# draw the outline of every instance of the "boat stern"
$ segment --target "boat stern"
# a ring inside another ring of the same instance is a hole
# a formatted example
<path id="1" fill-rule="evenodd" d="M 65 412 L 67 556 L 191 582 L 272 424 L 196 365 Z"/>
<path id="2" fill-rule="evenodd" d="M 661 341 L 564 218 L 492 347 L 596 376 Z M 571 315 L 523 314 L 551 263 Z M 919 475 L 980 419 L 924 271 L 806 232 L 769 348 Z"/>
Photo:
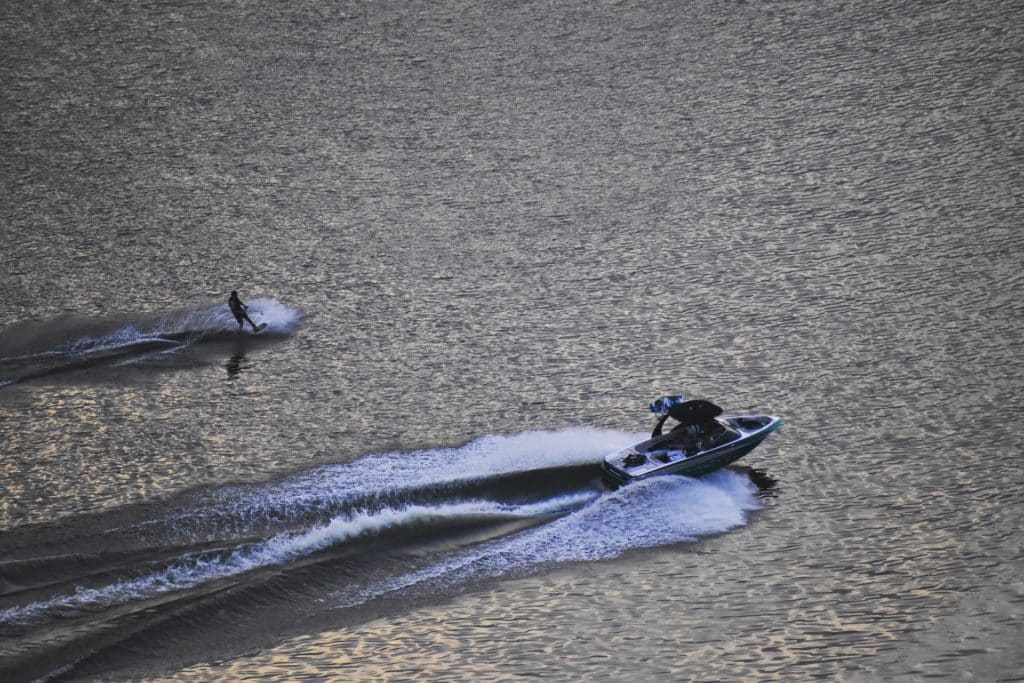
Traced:
<path id="1" fill-rule="evenodd" d="M 639 472 L 633 472 L 629 470 L 636 470 L 638 465 L 646 464 L 647 458 L 634 447 L 629 447 L 606 456 L 602 464 L 602 473 L 605 481 L 614 486 L 619 486 L 638 478 Z"/>
<path id="2" fill-rule="evenodd" d="M 621 486 L 629 482 L 633 478 L 625 470 L 610 462 L 607 458 L 602 465 L 602 479 L 607 483 L 614 487 Z"/>

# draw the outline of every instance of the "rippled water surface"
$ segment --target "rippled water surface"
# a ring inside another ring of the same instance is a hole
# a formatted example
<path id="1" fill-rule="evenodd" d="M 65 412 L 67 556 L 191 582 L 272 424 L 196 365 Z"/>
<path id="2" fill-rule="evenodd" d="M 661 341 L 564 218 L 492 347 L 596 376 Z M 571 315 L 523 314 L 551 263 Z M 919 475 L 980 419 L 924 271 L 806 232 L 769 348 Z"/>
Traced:
<path id="1" fill-rule="evenodd" d="M 798 2 L 266 4 L 7 3 L 0 11 L 0 491 L 0 678 L 208 679 L 273 678 L 708 680 L 896 679 L 1015 680 L 1024 676 L 1024 477 L 1021 434 L 1024 297 L 1024 8 L 1013 2 Z M 610 491 L 598 482 L 602 455 L 642 439 L 651 425 L 647 402 L 677 392 L 786 417 L 785 426 L 734 467 L 699 479 L 662 478 Z M 239 335 L 224 301 L 237 288 L 266 332 Z"/>

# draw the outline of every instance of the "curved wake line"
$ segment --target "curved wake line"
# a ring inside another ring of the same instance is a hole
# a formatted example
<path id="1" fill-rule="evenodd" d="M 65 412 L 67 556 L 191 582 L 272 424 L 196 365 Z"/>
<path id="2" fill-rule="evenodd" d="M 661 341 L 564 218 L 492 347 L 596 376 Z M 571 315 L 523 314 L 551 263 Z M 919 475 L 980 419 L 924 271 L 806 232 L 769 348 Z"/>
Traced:
<path id="1" fill-rule="evenodd" d="M 553 431 L 530 431 L 512 435 L 491 435 L 482 437 L 459 447 L 373 454 L 348 463 L 321 466 L 280 482 L 257 486 L 229 486 L 214 491 L 209 504 L 145 522 L 133 527 L 159 534 L 169 532 L 194 540 L 200 537 L 217 537 L 225 533 L 238 533 L 272 524 L 300 523 L 313 517 L 340 511 L 343 507 L 375 501 L 400 498 L 412 491 L 432 490 L 440 497 L 454 497 L 460 485 L 492 478 L 584 465 L 597 465 L 606 454 L 643 438 L 635 433 L 578 427 Z"/>
<path id="2" fill-rule="evenodd" d="M 213 552 L 191 552 L 156 570 L 144 570 L 97 587 L 79 587 L 74 591 L 0 611 L 0 624 L 21 625 L 48 618 L 73 617 L 200 586 L 267 567 L 288 563 L 355 539 L 410 527 L 537 518 L 541 523 L 500 538 L 428 560 L 428 564 L 336 594 L 341 606 L 352 606 L 404 590 L 429 590 L 475 579 L 533 572 L 556 563 L 609 559 L 633 549 L 678 544 L 745 525 L 749 511 L 759 509 L 756 486 L 745 473 L 724 469 L 699 479 L 670 476 L 641 481 L 607 493 L 591 485 L 589 473 L 606 454 L 638 440 L 640 435 L 588 427 L 482 437 L 460 447 L 376 454 L 352 462 L 315 468 L 278 483 L 217 489 L 199 507 L 111 531 L 138 538 L 151 533 L 163 544 L 179 534 L 189 544 L 211 539 L 221 544 L 238 533 L 234 548 Z M 252 542 L 253 532 L 266 539 Z"/>
<path id="3" fill-rule="evenodd" d="M 210 338 L 233 336 L 238 333 L 238 325 L 226 303 L 212 306 L 153 315 L 143 315 L 133 320 L 119 322 L 115 319 L 50 320 L 25 323 L 0 331 L 0 348 L 4 353 L 0 358 L 0 386 L 96 362 L 106 362 L 139 353 L 168 353 L 178 351 Z M 266 328 L 261 334 L 270 336 L 288 334 L 302 317 L 300 312 L 273 299 L 263 298 L 249 301 L 249 315 L 257 325 L 265 322 Z"/>
<path id="4" fill-rule="evenodd" d="M 227 332 L 237 332 L 239 327 L 226 303 L 210 307 L 170 314 L 157 318 L 153 325 L 153 333 L 177 336 L 194 334 L 202 336 Z M 288 333 L 301 318 L 300 312 L 273 299 L 261 298 L 248 301 L 248 314 L 256 324 L 266 323 L 266 333 Z"/>
<path id="5" fill-rule="evenodd" d="M 396 509 L 390 508 L 335 518 L 328 523 L 300 533 L 280 534 L 264 541 L 217 556 L 199 555 L 188 557 L 169 567 L 140 577 L 123 580 L 97 588 L 79 588 L 73 593 L 0 611 L 0 622 L 21 625 L 49 616 L 74 616 L 81 611 L 105 609 L 132 601 L 151 598 L 173 591 L 180 591 L 261 568 L 285 563 L 340 543 L 395 528 L 458 520 L 488 520 L 519 519 L 563 513 L 585 504 L 594 498 L 595 492 L 568 495 L 529 505 L 507 505 L 482 500 L 437 506 L 410 506 Z"/>
<path id="6" fill-rule="evenodd" d="M 338 607 L 352 607 L 385 595 L 416 587 L 448 586 L 476 579 L 490 578 L 532 571 L 551 564 L 611 559 L 629 550 L 691 542 L 703 537 L 722 533 L 745 524 L 749 513 L 761 508 L 756 499 L 757 488 L 745 474 L 729 470 L 721 470 L 700 479 L 671 476 L 653 478 L 632 484 L 602 497 L 592 504 L 543 526 L 472 548 L 434 564 L 348 595 L 338 594 Z"/>

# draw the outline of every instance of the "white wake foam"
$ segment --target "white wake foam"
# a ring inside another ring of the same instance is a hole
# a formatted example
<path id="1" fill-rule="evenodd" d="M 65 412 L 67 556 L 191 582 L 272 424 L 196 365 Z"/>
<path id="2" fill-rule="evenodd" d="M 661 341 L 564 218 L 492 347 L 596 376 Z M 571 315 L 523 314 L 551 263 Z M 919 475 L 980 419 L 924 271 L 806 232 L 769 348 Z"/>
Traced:
<path id="1" fill-rule="evenodd" d="M 179 336 L 193 334 L 201 336 L 212 333 L 238 330 L 238 324 L 226 303 L 203 308 L 171 313 L 159 318 L 146 328 L 148 333 Z M 270 298 L 249 300 L 247 313 L 256 324 L 266 323 L 268 331 L 280 333 L 290 331 L 301 318 L 301 312 Z"/>
<path id="2" fill-rule="evenodd" d="M 266 323 L 268 331 L 282 333 L 290 331 L 301 319 L 300 311 L 285 305 L 273 299 L 265 298 L 251 300 L 248 304 L 249 308 L 248 312 L 250 316 L 257 324 Z M 233 316 L 231 316 L 231 326 L 236 326 Z"/>
<path id="3" fill-rule="evenodd" d="M 643 439 L 643 434 L 578 427 L 552 431 L 529 431 L 507 436 L 495 435 L 484 436 L 460 447 L 374 454 L 349 463 L 322 466 L 281 482 L 254 487 L 244 486 L 219 488 L 211 505 L 174 514 L 162 520 L 161 524 L 191 523 L 216 524 L 219 519 L 234 529 L 249 523 L 257 525 L 267 519 L 301 519 L 312 510 L 322 510 L 336 504 L 414 489 L 447 486 L 502 475 L 554 468 L 599 463 L 606 454 Z"/>
<path id="4" fill-rule="evenodd" d="M 0 611 L 0 623 L 27 623 L 46 616 L 60 615 L 73 616 L 80 612 L 107 608 L 132 601 L 150 598 L 173 591 L 183 590 L 264 567 L 281 564 L 348 540 L 380 532 L 385 529 L 459 520 L 515 519 L 554 514 L 582 506 L 594 497 L 594 493 L 577 493 L 527 505 L 511 505 L 485 501 L 475 501 L 434 506 L 421 505 L 384 509 L 372 512 L 363 511 L 333 519 L 328 523 L 299 533 L 280 534 L 262 542 L 221 555 L 196 555 L 156 572 L 95 588 L 78 588 L 75 592 Z"/>
<path id="5" fill-rule="evenodd" d="M 545 524 L 441 558 L 417 570 L 337 597 L 342 605 L 354 605 L 407 587 L 457 584 L 475 578 L 529 572 L 553 563 L 607 559 L 631 549 L 673 544 L 723 532 L 746 523 L 747 513 L 758 508 L 756 487 L 744 473 L 724 469 L 702 478 L 658 477 L 603 494 L 590 489 L 528 504 L 508 504 L 486 501 L 399 505 L 338 515 L 326 522 L 301 532 L 282 533 L 227 553 L 191 556 L 158 571 L 0 611 L 0 622 L 22 623 L 51 615 L 76 614 L 193 587 L 263 567 L 285 563 L 360 536 L 404 525 L 490 518 L 524 518 L 561 514 Z M 251 487 L 231 487 L 219 490 L 211 508 L 202 507 L 165 519 L 165 523 L 211 515 L 234 526 L 264 515 L 287 517 L 292 511 L 299 518 L 326 505 L 410 488 L 433 487 L 501 475 L 599 462 L 605 454 L 642 439 L 642 434 L 584 428 L 570 428 L 556 431 L 533 431 L 507 436 L 486 436 L 458 448 L 372 455 L 350 463 L 321 467 L 280 483 Z"/>
<path id="6" fill-rule="evenodd" d="M 674 544 L 724 532 L 745 524 L 749 512 L 760 509 L 756 496 L 757 488 L 744 473 L 721 470 L 699 479 L 670 476 L 658 477 L 635 483 L 603 496 L 592 504 L 542 526 L 530 529 L 520 534 L 469 549 L 429 566 L 349 595 L 339 594 L 339 606 L 353 606 L 392 592 L 418 585 L 452 585 L 472 579 L 516 574 L 553 564 L 574 561 L 589 561 L 613 558 L 628 550 Z"/>
<path id="7" fill-rule="evenodd" d="M 157 349 L 162 346 L 171 351 L 185 347 L 214 335 L 237 331 L 238 325 L 227 303 L 198 308 L 172 311 L 162 314 L 140 316 L 131 322 L 119 324 L 113 320 L 103 320 L 72 322 L 58 329 L 51 323 L 33 331 L 16 333 L 25 336 L 16 345 L 24 351 L 35 347 L 35 351 L 18 353 L 0 358 L 0 365 L 13 365 L 85 359 L 110 352 L 131 351 L 136 347 Z M 266 323 L 268 332 L 279 334 L 290 332 L 301 318 L 301 312 L 271 298 L 253 299 L 249 304 L 249 313 L 255 324 Z M 93 330 L 86 335 L 85 329 Z"/>

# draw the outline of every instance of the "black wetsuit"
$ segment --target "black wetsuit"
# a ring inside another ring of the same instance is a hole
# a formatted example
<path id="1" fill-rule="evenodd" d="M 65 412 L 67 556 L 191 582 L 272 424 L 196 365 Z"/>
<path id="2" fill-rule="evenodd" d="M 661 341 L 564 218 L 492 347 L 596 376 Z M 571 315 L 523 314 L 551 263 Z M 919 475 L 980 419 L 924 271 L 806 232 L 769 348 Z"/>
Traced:
<path id="1" fill-rule="evenodd" d="M 229 307 L 238 322 L 240 331 L 244 326 L 244 322 L 248 320 L 254 331 L 257 331 L 257 326 L 246 313 L 247 306 L 233 293 L 228 301 Z"/>

